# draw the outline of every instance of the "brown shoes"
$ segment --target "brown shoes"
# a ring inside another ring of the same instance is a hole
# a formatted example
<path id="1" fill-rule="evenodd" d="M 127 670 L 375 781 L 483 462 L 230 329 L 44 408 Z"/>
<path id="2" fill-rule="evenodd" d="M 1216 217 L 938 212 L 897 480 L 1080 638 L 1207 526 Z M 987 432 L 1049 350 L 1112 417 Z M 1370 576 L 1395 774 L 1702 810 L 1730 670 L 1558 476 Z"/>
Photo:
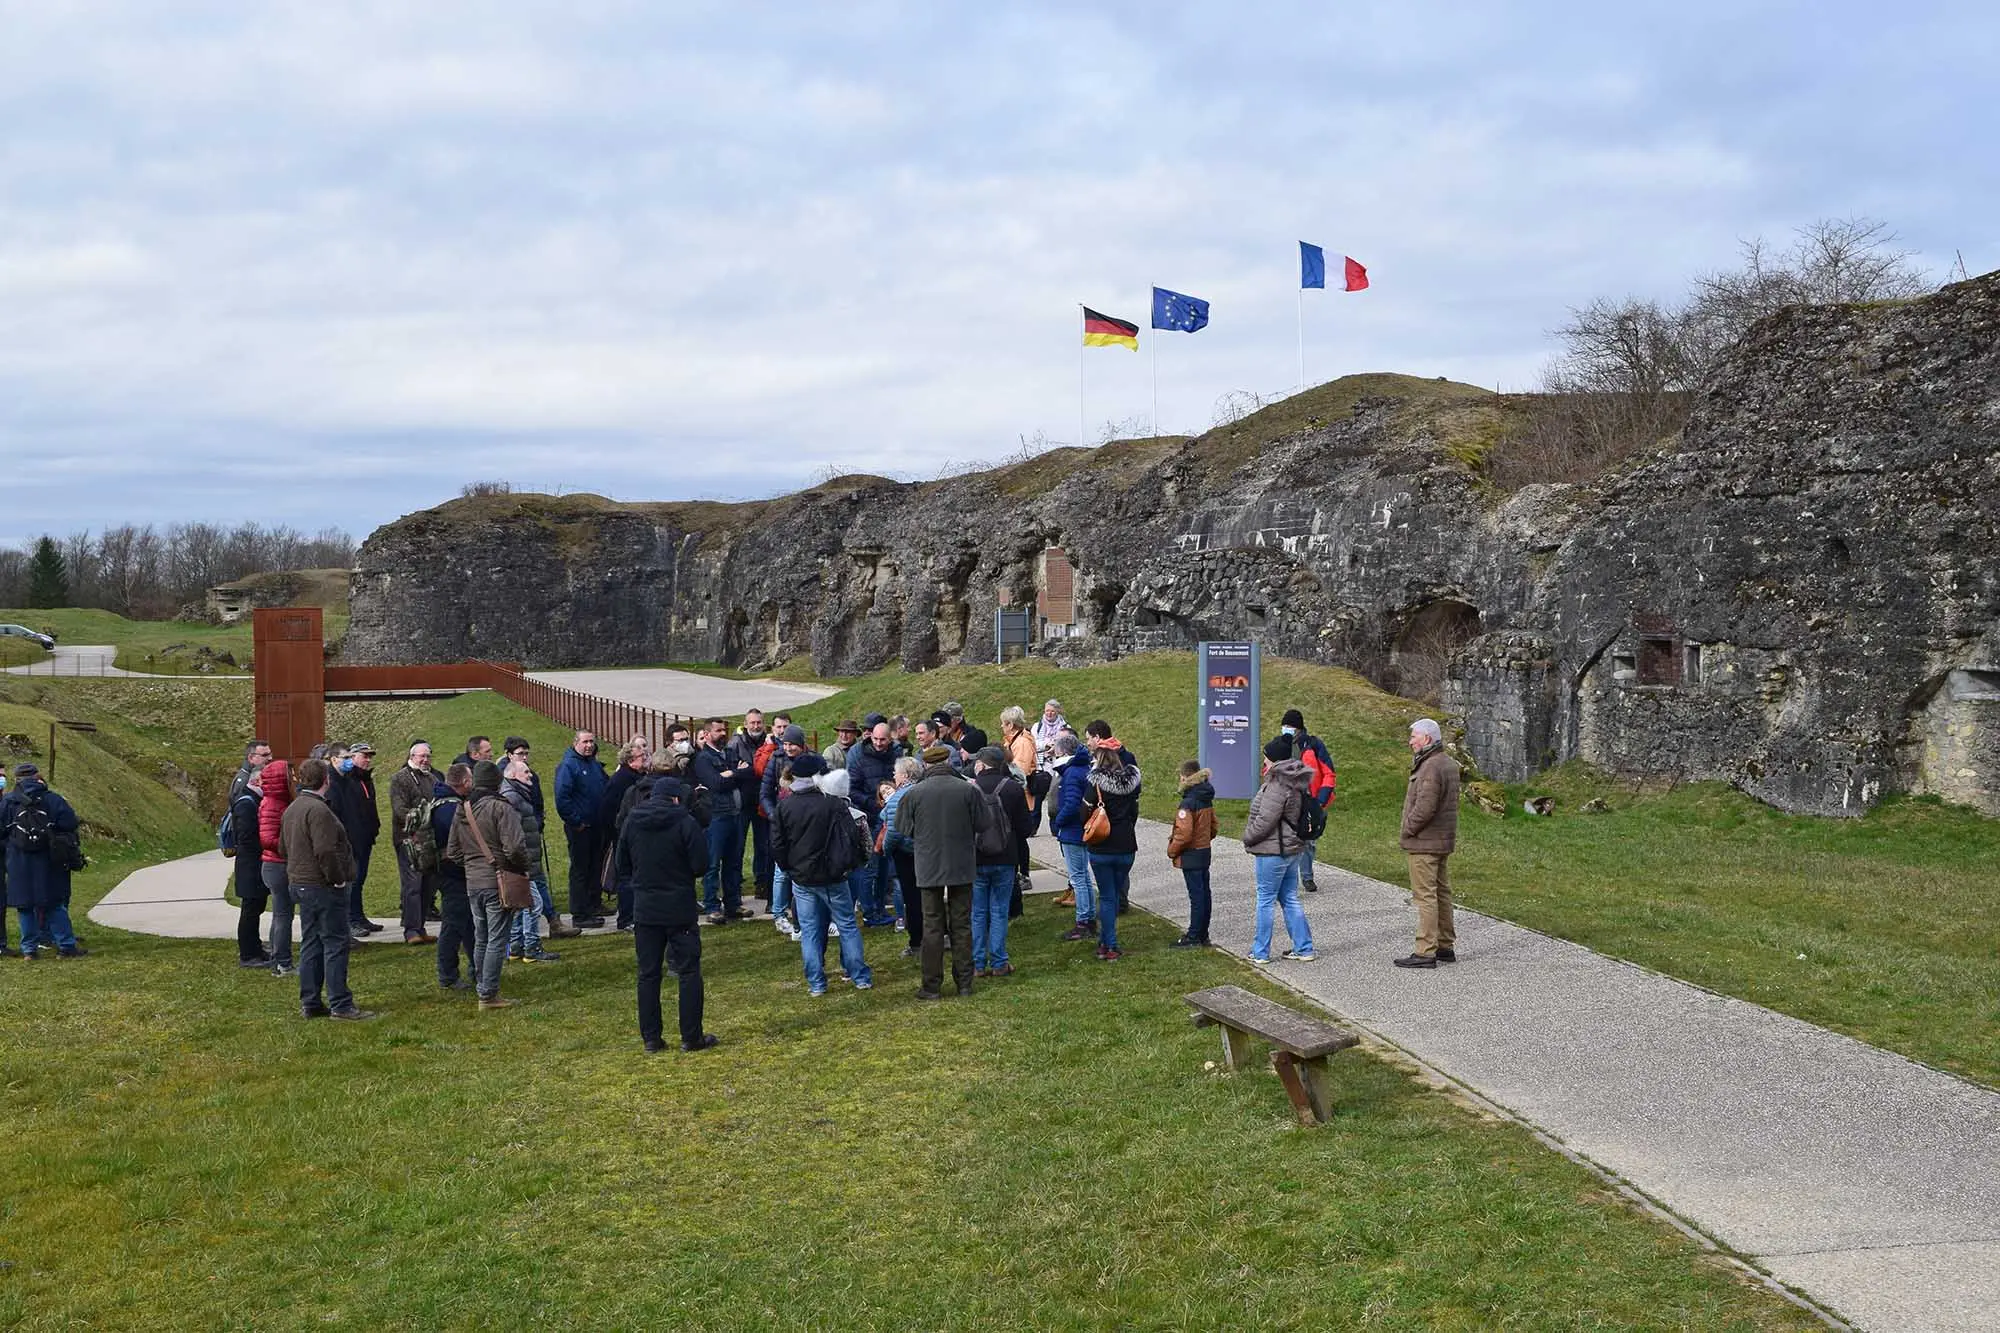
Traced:
<path id="1" fill-rule="evenodd" d="M 426 933 L 405 931 L 405 944 L 410 945 L 424 945 L 436 943 L 435 937 Z"/>
<path id="2" fill-rule="evenodd" d="M 502 1009 L 515 1006 L 519 1001 L 507 998 L 496 996 L 492 998 L 480 998 L 477 1007 L 481 1010 L 491 1010 Z"/>

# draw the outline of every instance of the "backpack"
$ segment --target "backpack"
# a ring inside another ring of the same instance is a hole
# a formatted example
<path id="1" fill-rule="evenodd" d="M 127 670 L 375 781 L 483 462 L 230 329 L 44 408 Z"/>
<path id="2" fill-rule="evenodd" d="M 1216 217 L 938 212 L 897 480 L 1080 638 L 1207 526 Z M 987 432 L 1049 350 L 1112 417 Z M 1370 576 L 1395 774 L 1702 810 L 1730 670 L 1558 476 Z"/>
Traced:
<path id="1" fill-rule="evenodd" d="M 236 855 L 233 814 L 233 807 L 223 816 L 217 831 L 218 847 L 224 857 L 231 858 Z"/>
<path id="2" fill-rule="evenodd" d="M 41 801 L 39 791 L 27 798 L 17 807 L 12 823 L 7 832 L 8 838 L 18 850 L 31 854 L 44 854 L 48 852 L 53 835 L 51 820 Z"/>
<path id="3" fill-rule="evenodd" d="M 1326 825 L 1325 809 L 1310 794 L 1302 795 L 1299 813 L 1293 821 L 1293 828 L 1298 837 L 1305 842 L 1316 842 L 1324 833 Z"/>
<path id="4" fill-rule="evenodd" d="M 829 850 L 829 870 L 842 879 L 849 875 L 867 859 L 866 815 L 857 809 L 847 805 L 846 812 L 849 818 L 845 836 L 837 838 L 834 847 Z"/>
<path id="5" fill-rule="evenodd" d="M 458 804 L 461 798 L 455 796 L 443 797 L 429 796 L 420 801 L 406 812 L 403 840 L 411 867 L 421 872 L 429 872 L 437 869 L 441 860 L 441 849 L 437 842 L 433 818 L 438 809 L 447 804 Z"/>
<path id="6" fill-rule="evenodd" d="M 1010 852 L 1013 844 L 1011 824 L 998 794 L 998 783 L 992 792 L 975 785 L 990 817 L 978 831 L 976 847 L 978 855 L 985 857 L 998 856 Z"/>

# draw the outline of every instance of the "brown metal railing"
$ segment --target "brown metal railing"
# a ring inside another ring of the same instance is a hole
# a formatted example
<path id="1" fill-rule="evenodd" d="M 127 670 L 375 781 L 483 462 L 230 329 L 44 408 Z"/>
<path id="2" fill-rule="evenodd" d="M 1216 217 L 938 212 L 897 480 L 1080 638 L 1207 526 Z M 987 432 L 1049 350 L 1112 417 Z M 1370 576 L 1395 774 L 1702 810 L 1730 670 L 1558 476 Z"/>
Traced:
<path id="1" fill-rule="evenodd" d="M 529 678 L 516 668 L 502 664 L 481 661 L 491 690 L 574 731 L 594 731 L 601 745 L 622 746 L 635 736 L 645 736 L 656 750 L 664 744 L 669 728 L 677 723 L 694 729 L 695 718 L 565 688 Z"/>

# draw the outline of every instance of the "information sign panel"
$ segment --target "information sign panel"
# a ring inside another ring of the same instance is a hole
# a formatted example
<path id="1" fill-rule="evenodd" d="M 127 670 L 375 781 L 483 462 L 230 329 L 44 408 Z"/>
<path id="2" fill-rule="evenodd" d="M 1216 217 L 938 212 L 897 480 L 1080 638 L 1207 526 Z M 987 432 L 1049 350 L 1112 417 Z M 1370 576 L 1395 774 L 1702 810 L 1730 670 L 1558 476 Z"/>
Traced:
<path id="1" fill-rule="evenodd" d="M 1254 795 L 1261 778 L 1260 709 L 1260 652 L 1256 642 L 1201 642 L 1198 653 L 1198 761 L 1210 771 L 1218 798 L 1246 799 Z"/>

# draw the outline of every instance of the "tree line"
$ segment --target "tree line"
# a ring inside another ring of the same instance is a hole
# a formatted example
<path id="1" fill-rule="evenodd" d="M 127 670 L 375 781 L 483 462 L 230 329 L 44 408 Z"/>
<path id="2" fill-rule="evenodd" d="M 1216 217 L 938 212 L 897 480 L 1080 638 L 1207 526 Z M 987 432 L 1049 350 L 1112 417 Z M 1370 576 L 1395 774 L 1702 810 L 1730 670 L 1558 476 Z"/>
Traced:
<path id="1" fill-rule="evenodd" d="M 134 619 L 167 619 L 204 600 L 208 588 L 254 574 L 320 568 L 352 567 L 356 543 L 345 531 L 330 527 L 308 536 L 288 526 L 266 527 L 250 522 L 233 527 L 204 523 L 175 523 L 162 528 L 124 524 L 94 535 L 86 529 L 60 538 L 47 534 L 19 548 L 0 548 L 0 606 L 43 608 L 69 606 L 103 609 Z"/>

